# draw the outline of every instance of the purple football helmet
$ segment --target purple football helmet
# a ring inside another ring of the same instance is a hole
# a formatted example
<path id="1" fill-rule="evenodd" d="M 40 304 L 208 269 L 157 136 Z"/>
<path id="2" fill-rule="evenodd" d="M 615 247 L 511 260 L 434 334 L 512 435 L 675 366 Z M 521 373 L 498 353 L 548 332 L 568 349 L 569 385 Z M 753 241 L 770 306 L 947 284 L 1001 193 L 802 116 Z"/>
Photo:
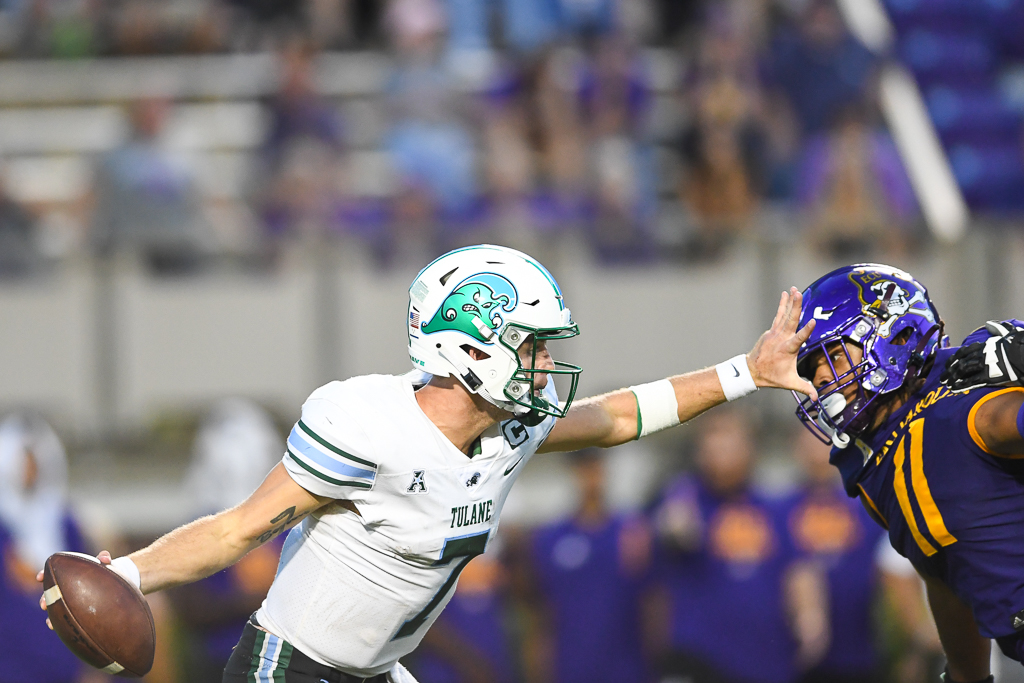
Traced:
<path id="1" fill-rule="evenodd" d="M 916 377 L 937 349 L 949 343 L 942 333 L 943 324 L 924 286 L 905 271 L 879 264 L 858 264 L 831 271 L 804 290 L 800 327 L 815 319 L 815 330 L 799 352 L 797 366 L 800 375 L 812 382 L 815 369 L 810 362 L 816 353 L 823 353 L 832 370 L 833 380 L 819 388 L 817 401 L 793 392 L 799 404 L 797 415 L 808 429 L 822 440 L 842 448 L 869 426 L 880 396 L 894 392 Z M 838 376 L 830 352 L 845 353 L 850 369 Z M 863 350 L 862 360 L 854 365 L 849 349 L 851 342 Z M 848 398 L 843 391 L 856 385 L 856 393 Z"/>

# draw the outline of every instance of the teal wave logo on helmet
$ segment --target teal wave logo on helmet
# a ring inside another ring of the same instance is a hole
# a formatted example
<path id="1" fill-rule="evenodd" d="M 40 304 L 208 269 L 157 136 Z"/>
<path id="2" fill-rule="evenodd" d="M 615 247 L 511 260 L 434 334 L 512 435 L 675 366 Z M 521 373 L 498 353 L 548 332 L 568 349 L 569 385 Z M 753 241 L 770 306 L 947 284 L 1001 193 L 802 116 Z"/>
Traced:
<path id="1" fill-rule="evenodd" d="M 459 331 L 485 343 L 489 342 L 474 323 L 474 318 L 480 318 L 490 329 L 497 330 L 504 322 L 501 311 L 512 312 L 518 303 L 518 296 L 515 288 L 508 279 L 493 273 L 479 273 L 465 279 L 447 296 L 438 310 L 426 324 L 421 326 L 421 333 L 430 334 L 441 331 Z"/>

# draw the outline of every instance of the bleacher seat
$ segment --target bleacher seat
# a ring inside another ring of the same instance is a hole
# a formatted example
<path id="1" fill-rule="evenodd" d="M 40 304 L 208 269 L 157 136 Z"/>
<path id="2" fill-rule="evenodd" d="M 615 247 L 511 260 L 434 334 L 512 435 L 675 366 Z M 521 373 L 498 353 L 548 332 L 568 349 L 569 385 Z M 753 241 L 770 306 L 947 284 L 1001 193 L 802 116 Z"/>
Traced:
<path id="1" fill-rule="evenodd" d="M 958 145 L 950 150 L 950 161 L 956 178 L 969 205 L 995 212 L 1019 211 L 1024 209 L 1024 160 L 1018 147 L 1002 145 L 992 147 L 969 145 Z"/>
<path id="2" fill-rule="evenodd" d="M 991 88 L 955 88 L 947 86 L 935 86 L 926 92 L 927 107 L 943 143 L 950 145 L 964 143 L 977 144 L 996 143 L 1015 144 L 1020 133 L 1022 121 L 1021 114 L 1010 107 L 1001 95 Z"/>
<path id="3" fill-rule="evenodd" d="M 982 34 L 963 32 L 942 32 L 914 28 L 900 40 L 899 53 L 920 81 L 926 84 L 938 82 L 972 84 L 991 77 L 997 59 L 992 46 Z"/>
<path id="4" fill-rule="evenodd" d="M 897 52 L 910 68 L 924 91 L 928 109 L 940 138 L 948 152 L 955 176 L 970 208 L 985 212 L 1024 211 L 1024 152 L 1020 143 L 1024 110 L 998 87 L 997 79 L 1007 72 L 1007 60 L 1024 58 L 1024 0 L 884 0 L 899 35 Z"/>
<path id="5" fill-rule="evenodd" d="M 126 138 L 128 127 L 124 112 L 120 107 L 105 105 L 102 106 L 0 109 L 0 153 L 6 156 L 22 154 L 99 152 L 112 148 Z"/>

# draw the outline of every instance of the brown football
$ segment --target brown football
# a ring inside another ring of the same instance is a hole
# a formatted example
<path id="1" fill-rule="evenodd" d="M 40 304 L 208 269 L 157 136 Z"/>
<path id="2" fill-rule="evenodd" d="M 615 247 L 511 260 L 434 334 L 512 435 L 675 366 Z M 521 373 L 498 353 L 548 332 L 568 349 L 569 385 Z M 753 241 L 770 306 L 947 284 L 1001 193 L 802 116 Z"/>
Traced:
<path id="1" fill-rule="evenodd" d="M 48 616 L 56 633 L 70 650 L 88 664 L 109 673 L 127 677 L 141 677 L 151 670 L 155 652 L 155 630 L 153 617 L 147 601 L 136 587 L 93 557 L 79 553 L 59 552 L 49 557 L 45 563 L 43 587 Z"/>

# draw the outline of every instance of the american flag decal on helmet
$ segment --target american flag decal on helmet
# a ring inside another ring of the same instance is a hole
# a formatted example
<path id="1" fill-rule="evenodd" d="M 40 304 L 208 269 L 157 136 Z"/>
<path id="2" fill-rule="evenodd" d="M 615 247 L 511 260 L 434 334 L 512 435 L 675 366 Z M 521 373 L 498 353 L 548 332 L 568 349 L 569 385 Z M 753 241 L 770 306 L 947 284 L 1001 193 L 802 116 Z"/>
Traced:
<path id="1" fill-rule="evenodd" d="M 420 315 L 418 311 L 414 307 L 410 313 L 410 325 L 412 328 L 419 329 L 420 325 Z"/>

